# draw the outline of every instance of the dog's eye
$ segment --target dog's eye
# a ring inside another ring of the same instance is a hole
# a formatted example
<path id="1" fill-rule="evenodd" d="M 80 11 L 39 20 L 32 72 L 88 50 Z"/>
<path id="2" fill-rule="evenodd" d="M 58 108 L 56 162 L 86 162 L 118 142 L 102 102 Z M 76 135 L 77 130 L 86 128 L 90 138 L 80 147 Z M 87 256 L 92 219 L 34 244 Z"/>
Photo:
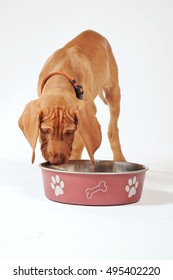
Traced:
<path id="1" fill-rule="evenodd" d="M 40 129 L 42 134 L 46 135 L 49 134 L 49 129 L 44 129 L 42 128 Z"/>
<path id="2" fill-rule="evenodd" d="M 69 137 L 73 135 L 74 134 L 74 130 L 66 130 L 65 132 L 65 136 Z"/>

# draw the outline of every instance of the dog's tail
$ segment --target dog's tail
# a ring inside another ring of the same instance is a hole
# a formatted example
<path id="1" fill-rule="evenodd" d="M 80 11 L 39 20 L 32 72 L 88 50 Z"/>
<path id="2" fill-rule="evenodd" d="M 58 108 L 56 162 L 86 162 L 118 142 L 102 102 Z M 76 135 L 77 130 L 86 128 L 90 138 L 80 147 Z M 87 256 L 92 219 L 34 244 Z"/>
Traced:
<path id="1" fill-rule="evenodd" d="M 101 90 L 99 94 L 98 94 L 102 101 L 107 105 L 108 104 L 105 97 L 105 93 L 102 89 L 102 92 Z"/>

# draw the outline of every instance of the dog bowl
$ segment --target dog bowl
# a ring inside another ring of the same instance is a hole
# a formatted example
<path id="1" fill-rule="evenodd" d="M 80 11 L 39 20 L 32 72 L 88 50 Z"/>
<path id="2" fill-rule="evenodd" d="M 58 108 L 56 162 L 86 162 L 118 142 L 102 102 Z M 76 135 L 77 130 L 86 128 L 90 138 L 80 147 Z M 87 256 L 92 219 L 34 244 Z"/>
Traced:
<path id="1" fill-rule="evenodd" d="M 141 197 L 145 174 L 148 168 L 143 165 L 135 163 L 123 162 L 107 161 L 105 160 L 97 161 L 93 164 L 90 160 L 71 160 L 67 163 L 62 165 L 53 165 L 47 162 L 40 164 L 42 171 L 45 194 L 48 199 L 58 202 L 71 204 L 88 205 L 116 205 L 133 203 L 138 201 Z"/>

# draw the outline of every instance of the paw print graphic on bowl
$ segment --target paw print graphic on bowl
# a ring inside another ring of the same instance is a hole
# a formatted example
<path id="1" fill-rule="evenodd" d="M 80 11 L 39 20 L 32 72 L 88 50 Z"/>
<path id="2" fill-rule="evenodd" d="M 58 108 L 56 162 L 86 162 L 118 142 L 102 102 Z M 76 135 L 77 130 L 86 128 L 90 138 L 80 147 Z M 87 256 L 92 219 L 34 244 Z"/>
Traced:
<path id="1" fill-rule="evenodd" d="M 131 177 L 128 181 L 128 185 L 126 185 L 125 189 L 128 194 L 129 199 L 130 198 L 136 194 L 136 191 L 138 187 L 138 182 L 136 176 L 134 176 L 133 179 Z"/>
<path id="2" fill-rule="evenodd" d="M 57 174 L 56 176 L 52 176 L 51 187 L 55 192 L 55 196 L 63 195 L 64 193 L 64 189 L 63 191 L 64 187 L 64 182 L 62 181 L 61 180 L 59 176 Z"/>

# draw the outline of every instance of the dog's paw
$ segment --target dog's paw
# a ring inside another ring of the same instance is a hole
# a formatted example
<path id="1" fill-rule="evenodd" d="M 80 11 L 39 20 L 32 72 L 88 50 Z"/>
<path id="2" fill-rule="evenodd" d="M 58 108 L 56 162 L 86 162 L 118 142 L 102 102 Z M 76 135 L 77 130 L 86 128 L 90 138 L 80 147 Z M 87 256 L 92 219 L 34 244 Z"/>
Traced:
<path id="1" fill-rule="evenodd" d="M 132 180 L 131 177 L 128 181 L 128 185 L 126 185 L 125 189 L 128 194 L 128 196 L 129 198 L 135 195 L 136 194 L 136 190 L 138 186 L 138 182 L 136 176 L 134 176 Z"/>
<path id="2" fill-rule="evenodd" d="M 57 174 L 56 176 L 52 176 L 51 187 L 55 192 L 56 197 L 57 196 L 65 194 L 64 193 L 63 189 L 64 187 L 64 182 L 60 180 L 60 178 Z"/>

